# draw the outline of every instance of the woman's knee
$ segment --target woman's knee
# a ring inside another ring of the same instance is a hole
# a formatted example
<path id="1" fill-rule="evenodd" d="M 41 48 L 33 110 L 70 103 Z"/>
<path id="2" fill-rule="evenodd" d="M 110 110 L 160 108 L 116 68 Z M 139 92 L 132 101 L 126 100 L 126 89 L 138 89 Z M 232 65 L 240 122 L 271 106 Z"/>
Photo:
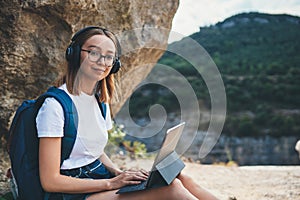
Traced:
<path id="1" fill-rule="evenodd" d="M 175 179 L 174 180 L 170 185 L 171 187 L 175 187 L 179 188 L 183 187 L 183 185 L 181 181 L 182 180 L 180 180 L 177 178 Z"/>
<path id="2" fill-rule="evenodd" d="M 193 179 L 188 175 L 186 174 L 180 173 L 178 176 L 179 179 L 182 180 L 188 180 L 188 181 Z"/>
<path id="3" fill-rule="evenodd" d="M 182 193 L 183 190 L 185 190 L 184 186 L 180 180 L 176 178 L 169 186 L 170 192 L 174 194 L 181 193 Z"/>
<path id="4" fill-rule="evenodd" d="M 193 178 L 185 174 L 180 174 L 178 177 L 178 178 L 183 184 L 184 185 L 189 185 L 194 183 L 194 182 Z"/>
<path id="5" fill-rule="evenodd" d="M 179 200 L 186 199 L 193 199 L 193 197 L 190 193 L 185 187 L 180 179 L 176 178 L 169 186 L 169 190 L 171 190 L 167 193 L 169 193 L 171 199 L 181 199 Z"/>

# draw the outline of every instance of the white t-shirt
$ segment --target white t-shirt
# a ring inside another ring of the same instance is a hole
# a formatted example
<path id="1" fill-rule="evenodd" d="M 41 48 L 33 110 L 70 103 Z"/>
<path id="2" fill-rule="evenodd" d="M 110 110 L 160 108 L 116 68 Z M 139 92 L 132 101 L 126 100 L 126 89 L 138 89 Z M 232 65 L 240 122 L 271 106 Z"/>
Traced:
<path id="1" fill-rule="evenodd" d="M 112 123 L 110 113 L 109 104 L 106 105 L 106 119 L 103 118 L 97 101 L 94 95 L 90 96 L 82 92 L 79 96 L 72 95 L 68 92 L 65 84 L 59 88 L 64 90 L 70 96 L 74 103 L 78 113 L 78 127 L 76 140 L 69 158 L 63 162 L 61 169 L 70 169 L 80 167 L 89 164 L 100 157 L 104 152 L 104 148 L 106 145 L 108 138 L 107 130 L 112 129 Z M 52 98 L 47 98 L 40 109 L 37 116 L 36 122 L 38 137 L 63 137 L 64 133 L 63 131 L 64 123 L 64 114 L 63 109 L 59 102 Z"/>

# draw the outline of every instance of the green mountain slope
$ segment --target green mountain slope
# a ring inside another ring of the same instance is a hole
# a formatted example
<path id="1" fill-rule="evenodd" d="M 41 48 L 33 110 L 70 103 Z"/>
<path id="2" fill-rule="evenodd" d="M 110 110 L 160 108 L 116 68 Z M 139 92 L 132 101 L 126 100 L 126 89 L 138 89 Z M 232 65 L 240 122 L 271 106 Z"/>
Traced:
<path id="1" fill-rule="evenodd" d="M 240 136 L 260 136 L 268 134 L 273 136 L 294 135 L 299 135 L 300 129 L 300 53 L 300 18 L 295 16 L 285 15 L 274 15 L 258 13 L 243 13 L 231 17 L 215 25 L 207 27 L 201 27 L 199 32 L 193 34 L 189 37 L 198 42 L 210 55 L 216 64 L 221 74 L 226 89 L 227 103 L 227 117 L 224 129 L 224 134 Z M 184 75 L 196 91 L 199 101 L 203 102 L 208 108 L 210 103 L 209 95 L 201 76 L 182 58 L 167 51 L 158 63 L 173 67 Z M 162 101 L 173 111 L 179 108 L 173 105 L 174 97 L 168 99 L 167 101 L 165 96 L 154 95 L 153 101 Z M 171 48 L 185 48 L 184 40 L 170 44 Z M 153 87 L 152 89 L 146 89 L 154 93 L 157 88 Z M 134 106 L 142 99 L 130 103 Z"/>

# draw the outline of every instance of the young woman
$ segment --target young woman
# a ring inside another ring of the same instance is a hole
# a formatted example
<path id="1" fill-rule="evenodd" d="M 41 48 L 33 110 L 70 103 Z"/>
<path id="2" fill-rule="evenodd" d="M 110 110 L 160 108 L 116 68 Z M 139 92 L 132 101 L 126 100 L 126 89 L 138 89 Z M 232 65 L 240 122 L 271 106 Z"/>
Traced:
<path id="1" fill-rule="evenodd" d="M 68 65 L 66 72 L 61 81 L 59 88 L 63 90 L 70 96 L 74 103 L 78 114 L 78 130 L 76 140 L 70 156 L 60 164 L 61 150 L 61 140 L 63 136 L 64 118 L 63 110 L 60 104 L 53 98 L 47 98 L 41 108 L 36 119 L 38 134 L 39 139 L 40 137 L 39 156 L 40 179 L 42 186 L 46 192 L 50 193 L 50 199 L 86 199 L 91 200 L 95 199 L 100 200 L 128 199 L 137 200 L 164 199 L 168 200 L 173 199 L 203 199 L 207 200 L 216 198 L 212 195 L 194 183 L 192 179 L 180 174 L 173 182 L 170 186 L 163 187 L 156 189 L 125 194 L 116 194 L 116 191 L 122 186 L 139 183 L 147 178 L 148 173 L 143 171 L 123 171 L 113 164 L 109 157 L 105 154 L 104 149 L 108 139 L 107 130 L 112 128 L 110 113 L 108 104 L 113 95 L 114 87 L 114 78 L 113 74 L 117 72 L 120 66 L 119 55 L 120 57 L 120 46 L 118 41 L 113 33 L 100 27 L 87 27 L 75 34 L 70 45 L 67 49 L 66 54 Z M 103 118 L 95 96 L 96 93 L 100 94 L 99 99 L 107 104 L 106 118 Z"/>

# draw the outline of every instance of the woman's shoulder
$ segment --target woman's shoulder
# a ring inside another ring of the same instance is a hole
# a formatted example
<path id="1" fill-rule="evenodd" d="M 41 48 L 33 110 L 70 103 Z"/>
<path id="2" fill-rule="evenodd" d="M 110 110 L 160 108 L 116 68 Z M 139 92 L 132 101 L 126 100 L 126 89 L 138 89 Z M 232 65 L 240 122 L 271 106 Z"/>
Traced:
<path id="1" fill-rule="evenodd" d="M 63 110 L 62 106 L 59 102 L 58 100 L 57 100 L 53 97 L 47 97 L 44 101 L 40 109 L 41 110 L 45 110 L 43 109 L 50 110 L 55 110 L 61 112 L 59 111 L 63 112 Z M 58 87 L 58 89 L 60 89 L 64 91 L 70 96 L 70 95 L 67 89 L 66 84 L 64 84 Z"/>
<path id="2" fill-rule="evenodd" d="M 59 102 L 53 97 L 49 97 L 44 100 L 44 101 L 38 112 L 37 116 L 36 117 L 36 124 L 38 132 L 38 137 L 62 137 L 63 135 L 64 118 L 64 114 L 63 109 Z"/>
<path id="3" fill-rule="evenodd" d="M 55 113 L 59 115 L 63 114 L 63 109 L 60 103 L 53 97 L 49 97 L 45 99 L 43 104 L 42 105 L 40 109 L 40 113 L 42 110 L 42 112 L 46 112 Z"/>

